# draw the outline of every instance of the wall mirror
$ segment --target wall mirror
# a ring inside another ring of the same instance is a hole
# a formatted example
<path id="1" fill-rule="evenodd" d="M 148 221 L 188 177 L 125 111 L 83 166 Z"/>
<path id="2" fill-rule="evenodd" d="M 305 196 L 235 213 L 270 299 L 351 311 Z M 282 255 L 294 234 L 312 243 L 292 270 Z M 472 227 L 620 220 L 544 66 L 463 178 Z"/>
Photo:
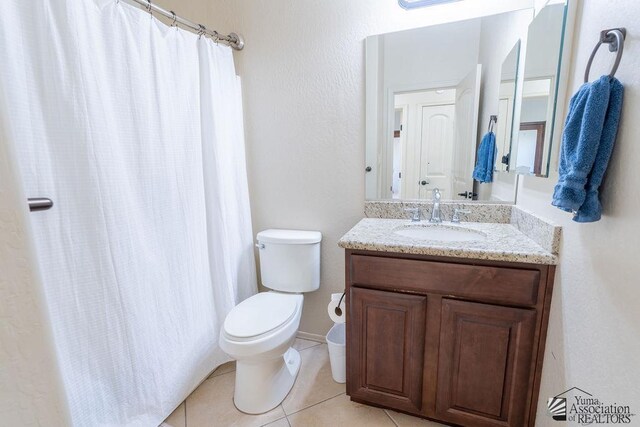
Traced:
<path id="1" fill-rule="evenodd" d="M 527 47 L 524 62 L 524 78 L 520 110 L 519 127 L 512 152 L 511 167 L 519 174 L 542 176 L 548 176 L 555 124 L 556 110 L 563 45 L 563 39 L 567 8 L 566 4 L 559 2 L 545 7 L 540 11 L 529 26 L 527 37 Z"/>
<path id="2" fill-rule="evenodd" d="M 495 128 L 497 154 L 495 168 L 496 172 L 509 172 L 509 154 L 511 151 L 513 136 L 513 125 L 515 117 L 515 110 L 517 90 L 517 78 L 521 41 L 518 40 L 502 63 L 500 76 L 499 97 L 497 120 Z"/>
<path id="3" fill-rule="evenodd" d="M 366 39 L 366 131 L 365 176 L 367 200 L 402 199 L 430 199 L 434 188 L 440 189 L 443 199 L 488 201 L 514 203 L 516 194 L 517 182 L 515 171 L 517 159 L 526 161 L 531 139 L 540 138 L 540 128 L 524 128 L 520 139 L 520 108 L 529 106 L 521 104 L 523 64 L 527 34 L 534 19 L 534 9 L 523 9 L 502 14 L 397 32 L 371 36 Z M 495 164 L 492 182 L 480 184 L 472 178 L 479 142 L 488 129 L 490 115 L 499 117 L 492 129 L 496 136 Z M 558 83 L 553 74 L 530 74 L 527 93 L 531 95 L 531 103 L 540 102 L 534 88 L 540 89 L 539 80 L 552 80 L 548 87 Z M 549 55 L 556 57 L 556 71 L 560 54 L 557 45 L 544 46 L 545 54 L 533 55 L 545 58 Z M 542 49 L 541 43 L 534 43 L 531 49 Z M 545 135 L 551 136 L 548 123 L 545 128 Z M 551 151 L 548 146 L 542 156 Z"/>
<path id="4" fill-rule="evenodd" d="M 368 200 L 385 199 L 430 199 L 434 188 L 439 188 L 443 199 L 466 200 L 493 200 L 491 192 L 482 191 L 472 177 L 479 140 L 487 130 L 489 116 L 497 114 L 502 64 L 509 60 L 518 64 L 517 52 L 507 59 L 517 41 L 525 34 L 533 16 L 533 9 L 524 9 L 503 14 L 398 32 L 372 36 L 366 39 L 366 196 Z M 499 130 L 504 136 L 504 143 L 510 144 L 511 125 L 500 119 L 492 131 Z M 511 193 L 504 201 L 513 202 L 515 198 L 515 179 L 510 179 Z M 500 154 L 508 153 L 510 146 L 501 149 Z M 515 105 L 515 89 L 510 101 Z"/>

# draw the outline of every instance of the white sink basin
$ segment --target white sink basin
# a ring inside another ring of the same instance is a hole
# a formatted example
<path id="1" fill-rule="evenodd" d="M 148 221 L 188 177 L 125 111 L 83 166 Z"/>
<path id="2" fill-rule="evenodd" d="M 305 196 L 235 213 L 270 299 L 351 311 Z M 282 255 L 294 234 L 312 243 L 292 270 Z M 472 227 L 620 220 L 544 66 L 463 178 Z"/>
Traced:
<path id="1" fill-rule="evenodd" d="M 486 235 L 482 232 L 469 229 L 462 226 L 453 226 L 438 224 L 429 224 L 427 225 L 416 225 L 404 226 L 394 230 L 394 234 L 415 239 L 433 241 L 452 242 L 475 241 L 481 241 L 486 239 Z"/>

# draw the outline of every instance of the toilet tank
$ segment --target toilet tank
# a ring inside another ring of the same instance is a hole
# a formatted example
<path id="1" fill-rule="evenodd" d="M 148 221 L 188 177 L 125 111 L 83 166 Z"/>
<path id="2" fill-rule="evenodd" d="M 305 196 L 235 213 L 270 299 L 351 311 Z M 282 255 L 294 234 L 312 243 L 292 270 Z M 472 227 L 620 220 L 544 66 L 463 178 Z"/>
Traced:
<path id="1" fill-rule="evenodd" d="M 289 230 L 280 229 L 268 229 L 258 233 L 257 238 L 259 251 L 261 282 L 265 287 L 275 290 L 294 293 L 314 291 L 318 289 L 320 281 L 320 244 L 322 237 L 321 233 L 317 231 Z"/>

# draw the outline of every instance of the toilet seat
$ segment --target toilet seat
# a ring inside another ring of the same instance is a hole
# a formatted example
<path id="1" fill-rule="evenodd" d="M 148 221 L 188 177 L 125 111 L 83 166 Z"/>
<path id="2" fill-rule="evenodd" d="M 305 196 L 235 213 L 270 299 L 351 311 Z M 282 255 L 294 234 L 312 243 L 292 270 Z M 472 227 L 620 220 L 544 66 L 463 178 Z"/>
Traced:
<path id="1" fill-rule="evenodd" d="M 226 336 L 232 341 L 251 341 L 260 339 L 264 335 L 269 334 L 287 325 L 296 314 L 299 305 L 302 300 L 302 296 L 298 294 L 288 294 L 273 292 L 263 292 L 255 295 L 245 300 L 232 309 L 225 319 L 223 330 Z"/>

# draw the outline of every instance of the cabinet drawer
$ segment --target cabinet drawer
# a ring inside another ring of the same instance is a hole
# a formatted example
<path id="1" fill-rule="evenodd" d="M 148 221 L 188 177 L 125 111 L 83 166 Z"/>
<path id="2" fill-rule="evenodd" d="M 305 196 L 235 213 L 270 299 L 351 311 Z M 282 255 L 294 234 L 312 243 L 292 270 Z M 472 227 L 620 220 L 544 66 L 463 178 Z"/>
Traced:
<path id="1" fill-rule="evenodd" d="M 464 298 L 470 298 L 491 302 L 532 306 L 537 304 L 540 275 L 540 271 L 502 267 L 479 266 L 429 261 L 404 259 L 359 255 L 351 255 L 350 260 L 350 279 L 352 284 L 394 290 L 424 293 L 437 293 Z"/>

